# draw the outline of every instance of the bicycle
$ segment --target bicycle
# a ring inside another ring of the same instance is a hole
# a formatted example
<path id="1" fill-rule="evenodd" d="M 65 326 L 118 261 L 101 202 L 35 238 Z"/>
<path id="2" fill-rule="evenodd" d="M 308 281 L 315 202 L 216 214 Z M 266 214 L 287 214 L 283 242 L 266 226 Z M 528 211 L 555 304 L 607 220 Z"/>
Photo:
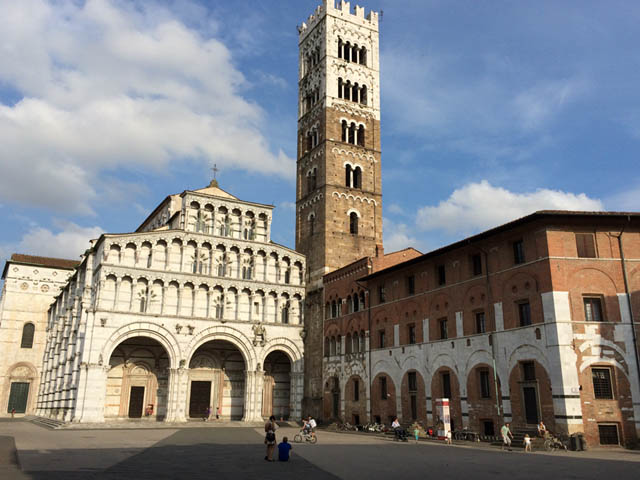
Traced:
<path id="1" fill-rule="evenodd" d="M 293 439 L 295 443 L 302 443 L 304 439 L 304 441 L 312 444 L 316 444 L 317 442 L 317 436 L 311 434 L 313 433 L 310 432 L 300 431 L 299 433 L 295 435 Z"/>
<path id="2" fill-rule="evenodd" d="M 458 430 L 453 433 L 453 438 L 456 440 L 463 440 L 467 441 L 480 442 L 480 437 L 478 433 L 472 431 L 467 428 L 463 428 L 463 430 Z"/>
<path id="3" fill-rule="evenodd" d="M 558 450 L 562 450 L 567 451 L 567 447 L 565 443 L 559 438 L 549 434 L 545 437 L 544 444 L 544 449 L 549 452 Z"/>

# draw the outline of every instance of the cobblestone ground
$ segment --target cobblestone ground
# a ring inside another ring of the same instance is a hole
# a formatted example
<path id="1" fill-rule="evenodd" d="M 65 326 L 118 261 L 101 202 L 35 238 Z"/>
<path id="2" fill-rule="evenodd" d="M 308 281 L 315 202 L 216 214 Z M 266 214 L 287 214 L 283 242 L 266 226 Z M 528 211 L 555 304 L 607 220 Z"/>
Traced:
<path id="1" fill-rule="evenodd" d="M 608 451 L 571 452 L 562 454 L 503 452 L 496 448 L 472 446 L 448 446 L 428 442 L 399 444 L 390 439 L 360 435 L 320 432 L 318 445 L 295 444 L 291 461 L 287 463 L 264 461 L 263 435 L 259 428 L 226 427 L 165 429 L 48 430 L 25 421 L 0 422 L 0 479 L 14 479 L 214 479 L 374 479 L 453 478 L 494 479 L 498 476 L 507 476 L 511 479 L 539 478 L 588 479 L 614 478 L 618 480 L 640 478 L 640 452 L 620 450 Z M 283 428 L 278 433 L 279 440 L 285 435 L 292 437 L 296 430 Z M 20 466 L 15 464 L 11 452 L 15 441 Z"/>

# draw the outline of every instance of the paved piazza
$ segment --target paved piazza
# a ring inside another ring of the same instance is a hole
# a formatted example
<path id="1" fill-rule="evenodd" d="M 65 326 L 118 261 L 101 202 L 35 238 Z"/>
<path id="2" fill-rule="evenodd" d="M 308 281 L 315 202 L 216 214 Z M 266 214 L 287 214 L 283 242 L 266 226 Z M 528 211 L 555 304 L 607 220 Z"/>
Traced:
<path id="1" fill-rule="evenodd" d="M 640 452 L 617 449 L 582 452 L 525 454 L 520 451 L 502 452 L 495 447 L 454 445 L 448 446 L 431 442 L 400 444 L 386 438 L 373 437 L 362 434 L 345 434 L 320 431 L 318 445 L 295 445 L 290 463 L 268 463 L 263 460 L 264 450 L 260 428 L 241 427 L 236 424 L 221 426 L 199 425 L 195 428 L 153 428 L 49 430 L 25 421 L 0 421 L 0 479 L 157 479 L 161 478 L 218 479 L 356 479 L 463 478 L 470 475 L 475 479 L 494 478 L 503 475 L 512 479 L 527 478 L 599 479 L 604 478 L 629 479 L 637 477 L 640 466 Z M 12 461 L 11 449 L 15 440 L 21 471 Z M 279 440 L 284 435 L 293 436 L 295 429 L 283 428 L 279 430 Z"/>

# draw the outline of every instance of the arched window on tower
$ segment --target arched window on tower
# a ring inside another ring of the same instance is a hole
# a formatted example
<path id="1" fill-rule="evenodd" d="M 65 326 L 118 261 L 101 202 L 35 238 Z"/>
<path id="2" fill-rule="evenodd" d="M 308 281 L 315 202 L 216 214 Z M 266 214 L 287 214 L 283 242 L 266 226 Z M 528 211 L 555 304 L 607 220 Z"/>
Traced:
<path id="1" fill-rule="evenodd" d="M 354 144 L 355 146 L 356 142 L 356 130 L 357 128 L 355 123 L 351 123 L 350 127 L 349 128 L 349 134 L 348 143 Z"/>
<path id="2" fill-rule="evenodd" d="M 349 188 L 350 187 L 352 186 L 351 178 L 352 176 L 352 169 L 351 165 L 347 164 L 345 168 L 345 186 Z"/>
<path id="3" fill-rule="evenodd" d="M 359 63 L 363 65 L 366 65 L 367 63 L 367 51 L 366 47 L 361 47 L 359 54 Z"/>
<path id="4" fill-rule="evenodd" d="M 350 42 L 346 42 L 344 49 L 344 59 L 348 62 L 350 61 L 351 47 Z"/>
<path id="5" fill-rule="evenodd" d="M 355 235 L 359 234 L 358 233 L 358 217 L 357 213 L 351 211 L 350 216 L 350 234 Z"/>
<path id="6" fill-rule="evenodd" d="M 26 323 L 23 327 L 21 342 L 21 348 L 32 348 L 33 346 L 35 327 L 33 323 Z"/>
<path id="7" fill-rule="evenodd" d="M 335 300 L 333 300 L 331 304 L 331 318 L 336 318 L 337 316 L 337 305 Z"/>
<path id="8" fill-rule="evenodd" d="M 352 88 L 351 100 L 355 102 L 356 102 L 360 101 L 358 99 L 359 87 L 358 83 L 355 83 Z"/>
<path id="9" fill-rule="evenodd" d="M 362 170 L 360 167 L 356 167 L 353 171 L 353 176 L 352 187 L 355 188 L 361 189 L 362 187 Z"/>
<path id="10" fill-rule="evenodd" d="M 360 125 L 358 129 L 357 136 L 357 145 L 364 147 L 365 143 L 365 130 L 363 125 Z"/>
<path id="11" fill-rule="evenodd" d="M 343 98 L 343 80 L 340 76 L 338 79 L 338 98 Z"/>
<path id="12" fill-rule="evenodd" d="M 354 63 L 357 63 L 358 61 L 358 53 L 359 49 L 357 45 L 354 45 L 352 48 L 351 54 L 351 58 Z"/>
<path id="13" fill-rule="evenodd" d="M 347 142 L 348 138 L 348 127 L 347 122 L 346 120 L 342 120 L 341 124 L 342 128 L 342 140 L 343 142 Z"/>
<path id="14" fill-rule="evenodd" d="M 358 312 L 360 309 L 359 298 L 358 293 L 354 293 L 353 298 L 353 310 L 354 312 Z"/>
<path id="15" fill-rule="evenodd" d="M 349 100 L 351 100 L 351 96 L 352 88 L 351 83 L 352 82 L 348 81 L 344 84 L 343 93 L 343 95 L 344 99 Z"/>
<path id="16" fill-rule="evenodd" d="M 364 105 L 367 105 L 367 87 L 368 86 L 364 85 L 361 87 L 360 94 L 360 103 Z"/>
<path id="17" fill-rule="evenodd" d="M 314 167 L 311 172 L 311 183 L 312 191 L 316 189 L 317 187 L 317 167 Z"/>
<path id="18" fill-rule="evenodd" d="M 360 294 L 360 304 L 362 309 L 365 309 L 365 295 L 364 291 L 361 291 Z"/>
<path id="19" fill-rule="evenodd" d="M 313 214 L 312 213 L 309 217 L 309 232 L 310 236 L 314 235 L 315 231 L 315 215 Z"/>
<path id="20" fill-rule="evenodd" d="M 343 51 L 342 53 L 343 47 L 343 43 L 341 38 L 338 38 L 338 58 L 342 58 L 343 56 Z"/>

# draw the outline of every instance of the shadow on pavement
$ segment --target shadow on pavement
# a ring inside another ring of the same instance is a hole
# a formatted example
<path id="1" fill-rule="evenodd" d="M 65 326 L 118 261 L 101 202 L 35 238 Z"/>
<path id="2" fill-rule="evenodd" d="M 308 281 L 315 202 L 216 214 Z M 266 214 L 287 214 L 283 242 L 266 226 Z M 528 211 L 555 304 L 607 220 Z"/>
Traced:
<path id="1" fill-rule="evenodd" d="M 290 462 L 268 462 L 264 461 L 265 449 L 261 437 L 254 430 L 233 428 L 198 431 L 180 431 L 150 447 L 104 470 L 87 469 L 79 470 L 68 469 L 55 471 L 36 471 L 24 472 L 32 478 L 37 480 L 78 479 L 215 479 L 293 479 L 328 480 L 337 478 L 296 454 L 295 448 Z M 83 454 L 92 456 L 109 455 L 108 451 L 94 450 L 74 451 L 69 453 L 76 457 Z M 67 454 L 66 450 L 54 450 L 49 455 L 63 456 Z M 36 452 L 23 452 L 29 454 Z"/>

